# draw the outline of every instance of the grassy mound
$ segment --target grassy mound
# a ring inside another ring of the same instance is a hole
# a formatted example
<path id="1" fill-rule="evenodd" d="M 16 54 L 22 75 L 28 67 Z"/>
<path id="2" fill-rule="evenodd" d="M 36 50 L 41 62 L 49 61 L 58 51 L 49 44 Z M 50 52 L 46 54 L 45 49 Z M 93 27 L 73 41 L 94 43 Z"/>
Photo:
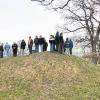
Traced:
<path id="1" fill-rule="evenodd" d="M 14 57 L 7 59 L 0 59 L 0 100 L 99 100 L 100 98 L 100 67 L 95 66 L 77 57 L 73 56 L 69 56 L 56 53 L 35 53 L 35 54 L 28 56 L 22 57 L 18 57 L 14 58 Z"/>

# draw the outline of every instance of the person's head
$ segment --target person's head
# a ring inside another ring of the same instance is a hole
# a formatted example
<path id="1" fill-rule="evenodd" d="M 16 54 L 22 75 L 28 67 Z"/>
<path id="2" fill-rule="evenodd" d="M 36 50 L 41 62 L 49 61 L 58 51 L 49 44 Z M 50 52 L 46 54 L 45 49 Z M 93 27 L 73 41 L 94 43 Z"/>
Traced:
<path id="1" fill-rule="evenodd" d="M 56 34 L 57 38 L 59 36 L 59 32 L 57 30 Z"/>
<path id="2" fill-rule="evenodd" d="M 31 36 L 29 36 L 29 39 L 31 39 Z"/>
<path id="3" fill-rule="evenodd" d="M 13 43 L 14 44 L 16 44 L 15 40 Z"/>
<path id="4" fill-rule="evenodd" d="M 67 41 L 70 39 L 66 38 L 66 42 Z"/>
<path id="5" fill-rule="evenodd" d="M 8 42 L 5 43 L 8 44 Z"/>
<path id="6" fill-rule="evenodd" d="M 24 42 L 24 39 L 21 41 Z"/>
<path id="7" fill-rule="evenodd" d="M 50 39 L 51 38 L 54 36 L 50 35 Z"/>
<path id="8" fill-rule="evenodd" d="M 37 34 L 35 37 L 36 38 L 38 38 Z"/>
<path id="9" fill-rule="evenodd" d="M 63 36 L 63 33 L 61 31 L 60 36 Z"/>
<path id="10" fill-rule="evenodd" d="M 42 38 L 42 35 L 40 35 L 40 38 Z"/>

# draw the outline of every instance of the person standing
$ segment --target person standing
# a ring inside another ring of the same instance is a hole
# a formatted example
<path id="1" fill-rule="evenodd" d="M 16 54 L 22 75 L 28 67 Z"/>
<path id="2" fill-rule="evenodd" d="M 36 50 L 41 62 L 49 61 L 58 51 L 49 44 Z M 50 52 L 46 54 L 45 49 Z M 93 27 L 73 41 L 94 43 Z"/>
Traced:
<path id="1" fill-rule="evenodd" d="M 39 40 L 37 35 L 34 40 L 35 48 L 35 52 L 39 52 Z"/>
<path id="2" fill-rule="evenodd" d="M 71 56 L 72 54 L 72 50 L 73 46 L 73 42 L 70 38 L 69 43 L 69 50 Z"/>
<path id="3" fill-rule="evenodd" d="M 23 56 L 25 52 L 26 43 L 25 40 L 22 40 L 21 43 L 21 47 L 20 45 L 21 51 L 21 55 Z"/>
<path id="4" fill-rule="evenodd" d="M 63 53 L 64 51 L 64 44 L 63 33 L 60 33 L 60 38 L 59 36 L 60 44 L 60 51 L 58 52 Z"/>
<path id="5" fill-rule="evenodd" d="M 0 43 L 0 58 L 3 58 L 3 51 L 4 51 L 3 47 L 3 43 Z"/>
<path id="6" fill-rule="evenodd" d="M 50 35 L 49 44 L 50 42 L 50 52 L 54 51 L 55 49 L 55 40 L 54 35 Z"/>
<path id="7" fill-rule="evenodd" d="M 43 52 L 43 45 L 45 41 L 43 37 L 41 36 L 43 35 L 40 35 L 39 42 L 40 52 Z"/>
<path id="8" fill-rule="evenodd" d="M 59 52 L 60 48 L 60 40 L 59 36 L 60 38 L 59 33 L 58 31 L 55 36 L 55 40 L 56 50 L 57 51 Z"/>
<path id="9" fill-rule="evenodd" d="M 7 41 L 4 47 L 5 51 L 7 57 L 10 56 L 10 46 L 8 42 Z"/>
<path id="10" fill-rule="evenodd" d="M 16 42 L 15 41 L 12 45 L 13 56 L 16 57 L 17 56 L 18 46 Z"/>
<path id="11" fill-rule="evenodd" d="M 28 45 L 29 53 L 32 54 L 33 41 L 34 40 L 30 37 L 32 36 L 29 36 Z"/>
<path id="12" fill-rule="evenodd" d="M 67 37 L 66 40 L 64 44 L 64 52 L 69 55 L 70 54 L 69 49 L 69 39 Z"/>
<path id="13" fill-rule="evenodd" d="M 44 39 L 43 50 L 43 51 L 47 51 L 48 44 L 45 38 Z"/>

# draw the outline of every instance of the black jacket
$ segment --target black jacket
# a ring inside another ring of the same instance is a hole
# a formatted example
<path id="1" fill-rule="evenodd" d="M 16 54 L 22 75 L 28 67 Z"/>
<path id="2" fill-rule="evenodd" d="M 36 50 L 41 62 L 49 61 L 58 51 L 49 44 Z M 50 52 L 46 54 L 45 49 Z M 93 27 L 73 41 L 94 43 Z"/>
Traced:
<path id="1" fill-rule="evenodd" d="M 57 37 L 56 35 L 55 40 L 55 44 L 59 44 L 60 42 L 60 37 Z"/>
<path id="2" fill-rule="evenodd" d="M 21 49 L 25 49 L 26 43 L 27 42 L 23 41 L 21 43 Z"/>
<path id="3" fill-rule="evenodd" d="M 60 36 L 59 39 L 60 43 L 63 44 L 64 42 L 63 36 Z"/>
<path id="4" fill-rule="evenodd" d="M 39 45 L 39 40 L 40 39 L 36 38 L 34 40 L 35 45 Z"/>
<path id="5" fill-rule="evenodd" d="M 38 40 L 40 45 L 44 44 L 45 41 L 44 38 L 39 38 L 39 40 Z"/>
<path id="6" fill-rule="evenodd" d="M 12 47 L 13 51 L 17 51 L 18 47 L 18 45 L 17 44 L 13 44 Z"/>
<path id="7" fill-rule="evenodd" d="M 3 46 L 4 45 L 0 45 L 0 51 L 4 52 L 2 51 L 4 51 Z"/>

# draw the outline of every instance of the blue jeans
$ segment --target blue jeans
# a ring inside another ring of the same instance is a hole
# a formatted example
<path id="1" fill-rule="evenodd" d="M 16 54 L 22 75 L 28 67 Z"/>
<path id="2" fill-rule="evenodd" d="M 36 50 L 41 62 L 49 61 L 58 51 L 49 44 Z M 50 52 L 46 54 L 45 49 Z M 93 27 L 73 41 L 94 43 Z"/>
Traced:
<path id="1" fill-rule="evenodd" d="M 21 49 L 21 55 L 23 56 L 25 53 L 25 49 Z"/>
<path id="2" fill-rule="evenodd" d="M 35 45 L 35 51 L 38 52 L 39 52 L 39 45 Z"/>
<path id="3" fill-rule="evenodd" d="M 43 52 L 43 44 L 41 44 L 40 47 L 40 52 Z"/>
<path id="4" fill-rule="evenodd" d="M 50 51 L 54 51 L 54 44 L 52 43 L 50 43 Z"/>
<path id="5" fill-rule="evenodd" d="M 6 56 L 10 56 L 10 49 L 8 49 L 6 50 L 5 51 Z"/>

